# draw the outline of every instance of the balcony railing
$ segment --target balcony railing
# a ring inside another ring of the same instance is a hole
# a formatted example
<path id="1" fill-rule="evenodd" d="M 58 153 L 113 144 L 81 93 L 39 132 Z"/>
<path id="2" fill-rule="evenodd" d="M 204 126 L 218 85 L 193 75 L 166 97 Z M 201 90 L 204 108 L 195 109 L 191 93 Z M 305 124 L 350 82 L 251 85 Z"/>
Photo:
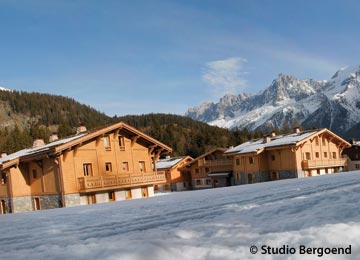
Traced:
<path id="1" fill-rule="evenodd" d="M 154 184 L 158 184 L 166 182 L 165 172 L 161 171 L 157 172 L 145 173 L 118 174 L 114 175 L 90 176 L 85 176 L 78 179 L 79 190 L 85 192 L 87 191 L 104 190 L 111 188 L 129 188 L 137 186 Z"/>
<path id="2" fill-rule="evenodd" d="M 203 166 L 227 166 L 232 165 L 232 160 L 204 160 L 203 162 Z"/>
<path id="3" fill-rule="evenodd" d="M 302 161 L 302 165 L 303 169 L 307 169 L 325 167 L 337 167 L 341 166 L 342 167 L 346 165 L 347 163 L 347 159 L 345 158 L 340 158 L 338 159 L 319 160 L 304 160 Z"/>

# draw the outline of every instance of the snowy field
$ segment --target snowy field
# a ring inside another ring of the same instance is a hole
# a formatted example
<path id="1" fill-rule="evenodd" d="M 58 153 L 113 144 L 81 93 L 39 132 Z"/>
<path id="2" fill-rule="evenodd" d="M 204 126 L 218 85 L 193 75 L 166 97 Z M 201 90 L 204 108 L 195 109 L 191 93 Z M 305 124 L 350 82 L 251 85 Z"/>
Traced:
<path id="1" fill-rule="evenodd" d="M 0 216 L 0 235 L 1 259 L 360 259 L 360 171 L 326 176 L 288 180 L 208 190 L 174 193 L 164 196 L 157 196 L 152 198 L 26 213 Z M 329 255 L 318 257 L 319 253 L 310 255 L 300 254 L 299 249 L 300 244 L 307 247 L 346 248 L 351 244 L 351 254 Z M 264 245 L 279 248 L 283 246 L 296 249 L 296 253 L 281 255 L 260 254 Z M 257 246 L 259 251 L 255 254 L 249 253 L 252 245 Z"/>

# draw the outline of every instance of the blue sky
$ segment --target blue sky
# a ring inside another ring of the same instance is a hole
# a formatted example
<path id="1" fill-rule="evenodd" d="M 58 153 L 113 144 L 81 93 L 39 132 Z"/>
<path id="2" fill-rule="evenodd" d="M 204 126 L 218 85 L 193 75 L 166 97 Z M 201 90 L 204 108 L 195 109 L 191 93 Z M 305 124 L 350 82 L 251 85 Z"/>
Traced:
<path id="1" fill-rule="evenodd" d="M 328 79 L 341 67 L 360 64 L 359 1 L 259 1 L 255 0 L 223 1 L 163 1 L 151 0 L 111 1 L 71 0 L 67 1 L 37 0 L 28 1 L 0 0 L 0 86 L 16 90 L 43 92 L 67 96 L 89 105 L 109 115 L 138 114 L 156 112 L 183 114 L 190 107 L 197 106 L 206 101 L 216 101 L 226 93 L 238 94 L 242 92 L 256 93 L 266 88 L 280 72 L 301 78 Z"/>

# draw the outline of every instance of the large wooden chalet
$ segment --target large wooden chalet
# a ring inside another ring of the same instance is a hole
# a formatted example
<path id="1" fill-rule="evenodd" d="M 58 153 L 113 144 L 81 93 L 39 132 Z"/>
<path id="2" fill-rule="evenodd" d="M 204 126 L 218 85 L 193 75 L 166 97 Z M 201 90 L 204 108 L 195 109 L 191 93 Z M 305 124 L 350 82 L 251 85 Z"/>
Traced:
<path id="1" fill-rule="evenodd" d="M 346 158 L 341 158 L 342 150 L 351 146 L 348 142 L 338 136 L 327 129 L 303 131 L 303 132 L 296 128 L 296 132 L 288 135 L 277 135 L 273 134 L 263 138 L 249 141 L 230 149 L 224 153 L 232 158 L 235 184 L 246 184 L 281 179 L 306 177 L 336 173 L 343 170 L 347 162 Z"/>
<path id="2" fill-rule="evenodd" d="M 9 155 L 2 154 L 0 161 L 1 182 L 0 187 L 0 199 L 1 213 L 10 213 L 91 204 L 152 196 L 154 192 L 154 185 L 166 182 L 165 173 L 157 171 L 156 164 L 161 155 L 170 153 L 172 149 L 147 135 L 124 123 L 122 122 L 88 133 L 84 126 L 79 127 L 76 135 L 60 140 L 56 136 L 52 136 L 49 143 L 45 144 L 43 140 L 36 140 L 32 148 L 22 150 Z"/>

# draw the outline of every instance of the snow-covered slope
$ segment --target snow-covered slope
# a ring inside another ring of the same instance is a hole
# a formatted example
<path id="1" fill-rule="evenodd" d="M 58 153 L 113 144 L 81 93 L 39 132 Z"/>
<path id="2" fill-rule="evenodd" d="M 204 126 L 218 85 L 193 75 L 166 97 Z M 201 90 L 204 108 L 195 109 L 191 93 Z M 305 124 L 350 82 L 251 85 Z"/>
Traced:
<path id="1" fill-rule="evenodd" d="M 360 171 L 300 179 L 287 180 L 207 190 L 175 193 L 151 198 L 78 207 L 9 215 L 0 215 L 0 233 L 1 259 L 135 259 L 274 259 L 320 259 L 318 255 L 300 255 L 298 246 L 315 247 L 351 247 L 351 255 L 329 255 L 321 259 L 359 259 L 360 255 Z M 292 255 L 263 255 L 261 249 L 263 245 L 274 247 L 290 246 L 298 251 Z M 257 246 L 259 250 L 258 254 L 250 254 L 251 245 Z"/>
<path id="2" fill-rule="evenodd" d="M 264 130 L 269 130 L 275 127 L 280 128 L 283 126 L 285 121 L 290 125 L 297 121 L 304 124 L 305 127 L 326 127 L 337 132 L 346 131 L 360 121 L 360 67 L 356 66 L 340 70 L 328 81 L 318 81 L 310 79 L 301 80 L 294 77 L 281 74 L 274 80 L 270 86 L 261 93 L 254 95 L 242 94 L 238 96 L 232 95 L 226 95 L 217 103 L 206 103 L 197 108 L 191 108 L 186 112 L 186 116 L 215 125 L 228 128 L 243 127 L 253 130 L 259 129 Z"/>

